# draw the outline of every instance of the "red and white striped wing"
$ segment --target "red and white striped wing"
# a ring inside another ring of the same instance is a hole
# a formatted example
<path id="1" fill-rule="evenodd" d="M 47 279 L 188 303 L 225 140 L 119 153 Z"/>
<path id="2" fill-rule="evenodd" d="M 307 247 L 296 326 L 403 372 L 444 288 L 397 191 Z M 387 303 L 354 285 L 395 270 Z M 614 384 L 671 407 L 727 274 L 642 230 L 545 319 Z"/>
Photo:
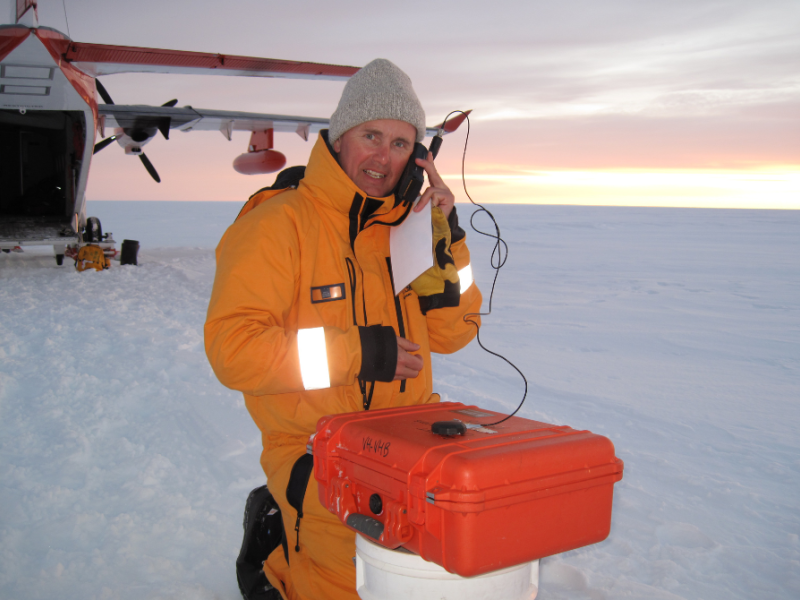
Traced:
<path id="1" fill-rule="evenodd" d="M 79 70 L 94 77 L 117 73 L 215 74 L 238 76 L 339 80 L 346 80 L 358 71 L 359 67 L 252 57 L 137 47 L 71 42 L 63 57 Z"/>

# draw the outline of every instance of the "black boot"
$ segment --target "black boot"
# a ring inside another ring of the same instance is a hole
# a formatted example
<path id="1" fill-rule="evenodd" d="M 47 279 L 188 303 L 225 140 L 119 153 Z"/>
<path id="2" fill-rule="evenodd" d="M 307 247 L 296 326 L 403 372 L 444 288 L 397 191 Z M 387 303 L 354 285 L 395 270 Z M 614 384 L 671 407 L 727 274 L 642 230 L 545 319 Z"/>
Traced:
<path id="1" fill-rule="evenodd" d="M 244 536 L 240 552 L 236 562 L 237 581 L 244 600 L 281 600 L 280 594 L 268 581 L 263 571 L 263 564 L 271 552 L 281 545 L 284 536 L 281 512 L 266 485 L 253 490 L 249 495 L 246 503 L 243 524 Z"/>

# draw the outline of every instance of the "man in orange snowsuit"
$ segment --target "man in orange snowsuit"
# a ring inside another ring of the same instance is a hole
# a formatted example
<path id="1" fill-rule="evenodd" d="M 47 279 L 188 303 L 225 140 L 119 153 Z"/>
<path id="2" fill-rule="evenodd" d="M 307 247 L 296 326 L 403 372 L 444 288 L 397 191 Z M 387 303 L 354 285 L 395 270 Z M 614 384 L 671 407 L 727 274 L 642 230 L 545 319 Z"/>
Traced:
<path id="1" fill-rule="evenodd" d="M 355 600 L 355 535 L 320 503 L 316 481 L 311 476 L 305 496 L 300 530 L 296 532 L 297 512 L 286 500 L 287 486 L 294 463 L 306 452 L 306 444 L 322 415 L 438 402 L 432 388 L 431 352 L 452 353 L 466 346 L 477 330 L 463 316 L 480 311 L 481 294 L 472 280 L 464 231 L 458 226 L 453 195 L 437 172 L 431 156 L 416 161 L 428 174 L 429 185 L 414 210 L 430 205 L 434 222 L 444 223 L 452 271 L 459 275 L 454 301 L 452 275 L 446 300 L 426 296 L 418 285 L 394 290 L 389 242 L 390 229 L 407 211 L 392 193 L 415 144 L 425 137 L 425 116 L 407 75 L 389 61 L 378 58 L 349 79 L 328 131 L 321 131 L 299 186 L 281 191 L 269 190 L 253 197 L 238 220 L 228 229 L 217 249 L 217 269 L 205 329 L 206 351 L 214 371 L 224 385 L 243 392 L 247 408 L 263 434 L 262 464 L 270 491 L 280 507 L 288 540 L 288 562 L 281 546 L 263 564 L 267 578 L 286 600 Z M 439 263 L 427 275 L 436 279 Z"/>

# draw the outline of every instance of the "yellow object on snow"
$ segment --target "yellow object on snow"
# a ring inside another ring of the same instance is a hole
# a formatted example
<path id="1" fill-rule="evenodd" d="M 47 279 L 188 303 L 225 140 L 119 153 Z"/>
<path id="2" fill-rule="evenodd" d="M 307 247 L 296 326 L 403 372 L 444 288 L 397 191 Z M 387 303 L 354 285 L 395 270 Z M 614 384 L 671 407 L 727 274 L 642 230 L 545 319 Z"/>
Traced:
<path id="1" fill-rule="evenodd" d="M 94 269 L 98 271 L 109 268 L 109 262 L 102 249 L 98 245 L 89 244 L 80 248 L 77 255 L 75 266 L 78 271 L 84 271 L 90 269 Z"/>

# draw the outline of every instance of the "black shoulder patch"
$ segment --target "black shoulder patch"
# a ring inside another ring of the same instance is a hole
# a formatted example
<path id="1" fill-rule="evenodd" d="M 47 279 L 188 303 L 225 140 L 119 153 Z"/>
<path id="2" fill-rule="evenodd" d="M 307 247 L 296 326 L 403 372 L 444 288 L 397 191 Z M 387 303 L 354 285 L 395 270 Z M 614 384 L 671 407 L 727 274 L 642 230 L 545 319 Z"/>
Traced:
<path id="1" fill-rule="evenodd" d="M 276 178 L 275 182 L 271 185 L 260 189 L 250 196 L 250 198 L 264 191 L 286 189 L 291 187 L 296 188 L 301 180 L 303 179 L 306 167 L 301 165 L 302 166 L 292 166 L 280 172 Z"/>

